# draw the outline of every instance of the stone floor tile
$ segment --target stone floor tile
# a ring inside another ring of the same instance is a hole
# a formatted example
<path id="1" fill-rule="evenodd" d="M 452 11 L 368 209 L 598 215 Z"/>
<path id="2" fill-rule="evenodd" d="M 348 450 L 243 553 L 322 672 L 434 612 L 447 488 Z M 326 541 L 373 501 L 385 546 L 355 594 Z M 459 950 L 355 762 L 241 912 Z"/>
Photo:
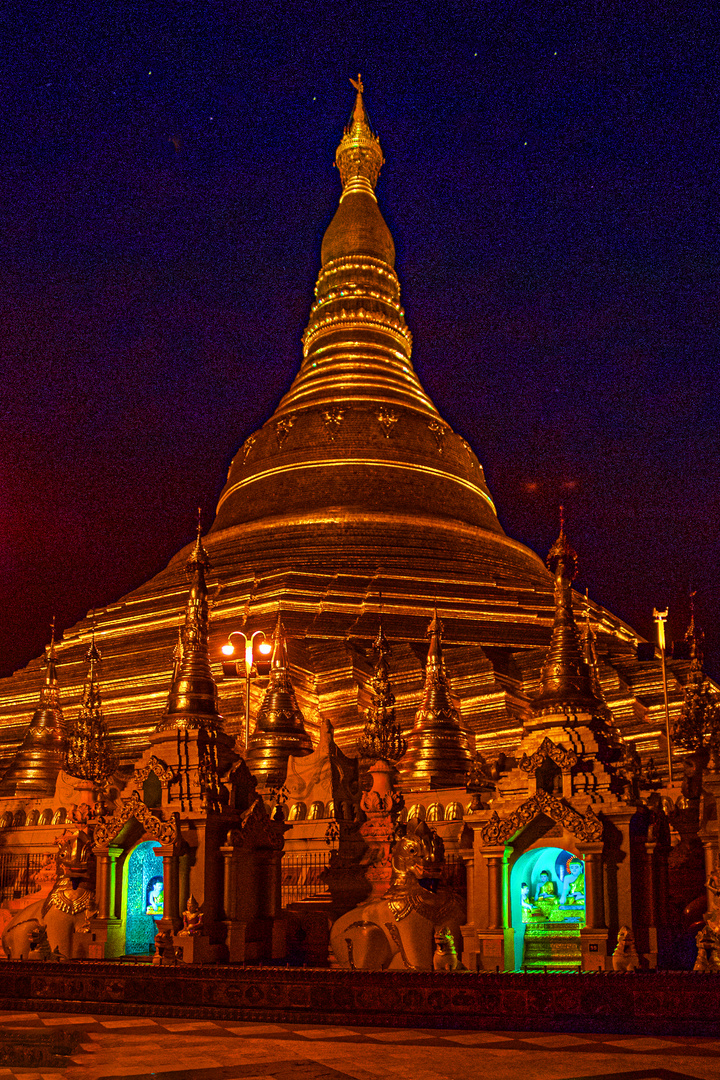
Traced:
<path id="1" fill-rule="evenodd" d="M 460 1034 L 453 1034 L 443 1033 L 441 1037 L 456 1043 L 464 1045 L 483 1045 L 492 1043 L 501 1044 L 514 1042 L 514 1040 L 498 1033 L 482 1032 L 468 1032 Z"/>
<path id="2" fill-rule="evenodd" d="M 97 1022 L 95 1017 L 87 1016 L 78 1016 L 74 1015 L 69 1015 L 46 1017 L 40 1018 L 40 1022 L 45 1026 L 66 1026 L 85 1024 L 83 1025 L 94 1024 Z"/>
<path id="3" fill-rule="evenodd" d="M 102 1019 L 98 1021 L 103 1027 L 110 1030 L 114 1029 L 138 1027 L 158 1027 L 158 1022 L 152 1018 L 142 1017 L 136 1017 L 117 1020 L 108 1020 Z M 199 1025 L 190 1025 L 194 1027 Z"/>
<path id="4" fill-rule="evenodd" d="M 349 1028 L 325 1026 L 320 1028 L 306 1029 L 296 1033 L 304 1038 L 313 1039 L 328 1039 L 342 1037 L 356 1037 L 356 1032 Z"/>
<path id="5" fill-rule="evenodd" d="M 571 1034 L 557 1033 L 542 1035 L 537 1035 L 533 1033 L 527 1033 L 521 1036 L 523 1043 L 531 1044 L 536 1046 L 561 1047 L 583 1045 L 587 1045 L 588 1039 L 583 1037 Z"/>
<path id="6" fill-rule="evenodd" d="M 274 1034 L 287 1035 L 296 1033 L 289 1031 L 286 1027 L 276 1024 L 257 1025 L 249 1024 L 236 1024 L 228 1023 L 223 1025 L 226 1030 L 238 1035 L 245 1035 L 252 1036 L 257 1035 Z"/>
<path id="7" fill-rule="evenodd" d="M 22 1012 L 18 1013 L 6 1012 L 0 1010 L 0 1024 L 10 1022 L 14 1022 L 24 1020 L 38 1020 L 38 1013 L 30 1012 Z"/>
<path id="8" fill-rule="evenodd" d="M 680 1049 L 677 1043 L 653 1037 L 628 1037 L 623 1039 L 613 1040 L 604 1040 L 604 1045 L 612 1046 L 630 1051 L 645 1052 L 654 1050 L 671 1048 Z"/>
<path id="9" fill-rule="evenodd" d="M 189 1031 L 207 1030 L 209 1034 L 216 1034 L 218 1029 L 217 1024 L 212 1021 L 188 1021 L 190 1022 L 174 1024 L 172 1028 L 167 1027 L 168 1032 L 172 1034 Z M 164 1027 L 161 1021 L 157 1023 Z"/>
<path id="10" fill-rule="evenodd" d="M 424 1034 L 416 1030 L 399 1029 L 379 1030 L 372 1031 L 366 1031 L 365 1034 L 370 1038 L 380 1041 L 390 1042 L 423 1040 L 433 1038 L 437 1038 L 438 1034 Z"/>

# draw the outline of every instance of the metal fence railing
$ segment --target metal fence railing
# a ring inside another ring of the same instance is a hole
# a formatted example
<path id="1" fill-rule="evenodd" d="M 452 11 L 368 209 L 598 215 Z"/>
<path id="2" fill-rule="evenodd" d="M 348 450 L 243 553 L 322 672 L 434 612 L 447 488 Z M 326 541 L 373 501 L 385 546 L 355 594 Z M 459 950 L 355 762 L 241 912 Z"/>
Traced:
<path id="1" fill-rule="evenodd" d="M 321 876 L 328 867 L 329 851 L 319 853 L 285 854 L 282 859 L 281 872 L 282 903 L 283 907 L 311 896 L 330 894 Z"/>
<path id="2" fill-rule="evenodd" d="M 447 855 L 440 881 L 444 885 L 452 889 L 459 895 L 464 898 L 467 892 L 466 869 L 465 865 L 461 857 L 453 854 Z"/>
<path id="3" fill-rule="evenodd" d="M 48 859 L 48 854 L 24 854 L 4 852 L 0 854 L 0 903 L 13 899 L 17 899 L 30 894 L 37 889 L 33 878 L 46 863 Z"/>

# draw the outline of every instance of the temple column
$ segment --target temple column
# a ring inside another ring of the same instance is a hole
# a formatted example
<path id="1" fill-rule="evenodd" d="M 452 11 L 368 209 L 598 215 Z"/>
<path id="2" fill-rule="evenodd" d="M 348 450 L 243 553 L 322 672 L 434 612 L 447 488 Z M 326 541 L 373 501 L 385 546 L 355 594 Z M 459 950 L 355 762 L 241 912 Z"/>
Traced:
<path id="1" fill-rule="evenodd" d="M 115 919 L 117 915 L 117 881 L 116 876 L 117 860 L 123 851 L 123 847 L 107 845 L 109 846 L 96 849 L 96 904 L 98 911 L 98 918 L 107 919 Z"/>
<path id="2" fill-rule="evenodd" d="M 463 947 L 462 962 L 469 970 L 474 971 L 478 969 L 479 950 L 475 917 L 474 850 L 471 848 L 458 850 L 465 867 L 466 887 L 466 922 L 460 927 L 463 939 Z"/>
<path id="3" fill-rule="evenodd" d="M 603 842 L 583 845 L 581 853 L 585 861 L 586 909 L 586 925 L 580 931 L 583 970 L 604 970 L 608 964 L 607 949 L 608 933 L 605 918 L 603 857 Z"/>
<path id="4" fill-rule="evenodd" d="M 604 895 L 602 853 L 602 844 L 597 849 L 585 851 L 586 899 L 586 928 L 591 929 L 605 929 Z"/>
<path id="5" fill-rule="evenodd" d="M 223 859 L 223 916 L 226 921 L 232 921 L 235 917 L 235 895 L 234 848 L 232 845 L 226 845 L 219 848 Z"/>
<path id="6" fill-rule="evenodd" d="M 161 845 L 153 849 L 156 855 L 162 856 L 163 860 L 163 928 L 168 927 L 174 934 L 180 927 L 182 922 L 179 910 L 179 875 L 178 858 L 174 843 L 167 845 Z"/>
<path id="7" fill-rule="evenodd" d="M 504 928 L 503 913 L 503 870 L 505 858 L 505 848 L 485 849 L 484 854 L 487 862 L 488 870 L 488 930 L 500 930 Z"/>
<path id="8" fill-rule="evenodd" d="M 709 840 L 703 840 L 705 875 L 706 883 L 717 865 L 718 845 L 718 838 L 713 838 Z M 710 890 L 706 888 L 708 906 L 706 911 L 710 912 L 714 906 L 715 900 L 714 894 Z"/>

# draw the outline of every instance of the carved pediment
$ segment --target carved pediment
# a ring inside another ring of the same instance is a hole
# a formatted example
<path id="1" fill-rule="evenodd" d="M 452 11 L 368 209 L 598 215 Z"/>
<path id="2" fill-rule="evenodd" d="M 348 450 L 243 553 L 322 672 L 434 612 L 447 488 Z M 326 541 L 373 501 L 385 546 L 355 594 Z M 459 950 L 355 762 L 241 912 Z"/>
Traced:
<path id="1" fill-rule="evenodd" d="M 571 750 L 566 750 L 556 744 L 547 736 L 537 750 L 530 756 L 524 753 L 519 763 L 519 768 L 526 773 L 531 774 L 541 767 L 548 758 L 562 769 L 572 769 L 578 762 L 578 756 Z"/>
<path id="2" fill-rule="evenodd" d="M 131 819 L 135 819 L 144 830 L 146 837 L 157 840 L 160 844 L 171 844 L 176 841 L 178 830 L 178 818 L 176 813 L 170 822 L 163 821 L 144 804 L 137 791 L 133 791 L 128 798 L 122 799 L 119 807 L 111 817 L 102 817 L 95 828 L 94 839 L 96 845 L 112 844 L 123 828 Z"/>
<path id="3" fill-rule="evenodd" d="M 168 784 L 174 780 L 176 775 L 172 768 L 164 762 L 153 755 L 144 767 L 136 769 L 133 773 L 133 780 L 137 783 L 142 783 L 148 778 L 151 773 L 155 774 L 161 782 Z"/>
<path id="4" fill-rule="evenodd" d="M 242 815 L 239 824 L 231 829 L 228 838 L 228 843 L 237 848 L 271 848 L 275 850 L 282 849 L 284 842 L 284 828 L 279 828 L 272 823 L 262 799 L 258 797 Z"/>
<path id="5" fill-rule="evenodd" d="M 596 842 L 602 840 L 603 824 L 590 807 L 585 814 L 581 814 L 563 799 L 546 792 L 540 791 L 520 805 L 515 811 L 502 818 L 495 811 L 481 832 L 483 844 L 492 847 L 506 843 L 514 837 L 537 816 L 543 814 L 569 831 L 580 842 Z"/>

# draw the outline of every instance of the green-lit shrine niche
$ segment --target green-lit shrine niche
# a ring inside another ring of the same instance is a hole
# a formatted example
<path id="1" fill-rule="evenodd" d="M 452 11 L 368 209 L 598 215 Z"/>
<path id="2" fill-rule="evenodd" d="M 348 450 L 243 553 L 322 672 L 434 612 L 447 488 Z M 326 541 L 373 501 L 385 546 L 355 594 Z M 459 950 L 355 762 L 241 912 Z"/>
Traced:
<path id="1" fill-rule="evenodd" d="M 131 853 L 128 860 L 126 900 L 126 942 L 125 951 L 127 955 L 147 954 L 153 951 L 154 939 L 157 932 L 156 920 L 161 919 L 163 912 L 163 860 L 154 850 L 158 845 L 158 841 L 149 841 L 139 844 Z"/>
<path id="2" fill-rule="evenodd" d="M 585 869 L 583 859 L 566 850 L 552 846 L 528 850 L 515 863 L 510 874 L 510 921 L 514 932 L 515 968 L 531 970 L 579 970 L 582 959 L 579 929 L 585 925 Z"/>

